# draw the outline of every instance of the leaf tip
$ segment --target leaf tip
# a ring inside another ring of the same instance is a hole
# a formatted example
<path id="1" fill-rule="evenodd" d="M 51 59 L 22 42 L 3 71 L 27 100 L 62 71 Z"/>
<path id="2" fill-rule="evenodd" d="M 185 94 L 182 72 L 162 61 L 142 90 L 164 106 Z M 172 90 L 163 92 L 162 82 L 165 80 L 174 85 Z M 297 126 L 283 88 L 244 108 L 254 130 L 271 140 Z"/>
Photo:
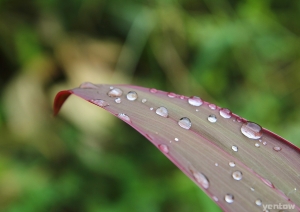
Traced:
<path id="1" fill-rule="evenodd" d="M 56 94 L 54 102 L 53 109 L 54 110 L 53 115 L 56 116 L 59 112 L 62 106 L 67 99 L 72 93 L 70 90 L 63 90 L 65 91 L 61 91 Z"/>

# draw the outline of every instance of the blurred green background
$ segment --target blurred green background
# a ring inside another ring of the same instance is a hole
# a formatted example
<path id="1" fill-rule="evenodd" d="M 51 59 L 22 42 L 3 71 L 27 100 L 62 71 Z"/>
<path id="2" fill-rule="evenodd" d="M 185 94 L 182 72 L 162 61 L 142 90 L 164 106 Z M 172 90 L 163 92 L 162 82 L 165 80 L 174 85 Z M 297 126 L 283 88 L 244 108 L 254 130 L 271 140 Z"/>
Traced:
<path id="1" fill-rule="evenodd" d="M 206 100 L 227 108 L 247 119 L 258 123 L 300 146 L 300 0 L 294 0 L 151 0 L 145 1 L 130 0 L 0 0 L 0 65 L 0 211 L 21 212 L 116 212 L 120 211 L 145 212 L 220 211 L 216 205 L 148 141 L 121 121 L 93 105 L 73 96 L 68 100 L 57 118 L 52 117 L 52 105 L 55 94 L 60 90 L 76 87 L 82 82 L 134 84 L 174 92 L 188 96 L 196 95 Z"/>

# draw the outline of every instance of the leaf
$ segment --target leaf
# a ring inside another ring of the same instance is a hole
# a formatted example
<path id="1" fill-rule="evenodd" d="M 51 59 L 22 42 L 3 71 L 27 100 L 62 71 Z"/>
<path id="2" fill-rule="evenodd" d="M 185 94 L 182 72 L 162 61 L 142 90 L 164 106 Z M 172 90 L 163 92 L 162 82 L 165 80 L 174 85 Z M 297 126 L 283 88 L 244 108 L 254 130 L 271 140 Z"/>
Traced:
<path id="1" fill-rule="evenodd" d="M 167 157 L 191 179 L 225 211 L 261 211 L 269 209 L 288 209 L 283 207 L 295 207 L 288 211 L 300 211 L 300 149 L 279 136 L 267 130 L 232 113 L 228 110 L 203 101 L 197 97 L 187 97 L 152 89 L 128 85 L 95 85 L 91 83 L 84 83 L 78 88 L 59 92 L 55 98 L 54 107 L 55 116 L 69 95 L 74 94 L 90 102 L 103 108 L 124 121 L 150 140 Z"/>

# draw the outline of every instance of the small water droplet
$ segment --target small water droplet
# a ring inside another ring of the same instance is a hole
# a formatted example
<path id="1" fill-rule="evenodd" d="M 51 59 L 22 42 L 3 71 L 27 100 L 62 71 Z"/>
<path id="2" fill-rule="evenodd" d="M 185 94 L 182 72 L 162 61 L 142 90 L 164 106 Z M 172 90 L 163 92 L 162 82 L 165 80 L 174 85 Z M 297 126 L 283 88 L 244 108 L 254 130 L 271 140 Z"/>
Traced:
<path id="1" fill-rule="evenodd" d="M 255 143 L 255 147 L 259 148 L 260 146 L 260 144 L 259 143 Z"/>
<path id="2" fill-rule="evenodd" d="M 108 92 L 107 95 L 110 97 L 120 97 L 123 93 L 124 92 L 120 89 L 118 88 L 114 88 Z"/>
<path id="3" fill-rule="evenodd" d="M 169 149 L 167 145 L 162 144 L 157 146 L 159 147 L 159 148 L 163 153 L 168 154 L 169 153 Z"/>
<path id="4" fill-rule="evenodd" d="M 236 121 L 240 123 L 241 121 L 242 123 L 242 118 L 241 117 L 237 117 L 236 120 Z"/>
<path id="5" fill-rule="evenodd" d="M 200 110 L 196 109 L 196 113 L 197 112 Z"/>
<path id="6" fill-rule="evenodd" d="M 182 95 L 181 94 L 180 99 L 184 100 L 182 99 L 185 99 L 185 97 L 186 96 Z"/>
<path id="7" fill-rule="evenodd" d="M 158 109 L 157 107 L 156 114 L 157 114 L 163 117 L 168 117 L 168 112 L 167 108 L 163 107 L 159 107 Z"/>
<path id="8" fill-rule="evenodd" d="M 128 91 L 127 98 L 127 99 L 131 101 L 135 101 L 136 100 L 138 96 L 136 92 L 134 91 L 130 91 L 129 93 Z"/>
<path id="9" fill-rule="evenodd" d="M 259 206 L 263 205 L 262 204 L 262 201 L 258 199 L 258 200 L 255 201 L 255 204 Z"/>
<path id="10" fill-rule="evenodd" d="M 169 96 L 167 97 L 174 98 L 177 96 L 175 93 L 170 92 L 167 94 Z"/>
<path id="11" fill-rule="evenodd" d="M 268 143 L 265 141 L 264 140 L 263 145 L 266 145 Z"/>
<path id="12" fill-rule="evenodd" d="M 212 123 L 215 123 L 217 121 L 217 117 L 214 115 L 209 115 L 208 117 L 208 121 Z"/>
<path id="13" fill-rule="evenodd" d="M 181 118 L 178 122 L 179 126 L 185 129 L 190 129 L 192 124 L 191 123 L 190 119 L 186 117 Z"/>
<path id="14" fill-rule="evenodd" d="M 79 88 L 88 89 L 97 89 L 98 87 L 92 83 L 90 82 L 85 82 L 81 84 L 80 84 Z"/>
<path id="15" fill-rule="evenodd" d="M 250 190 L 252 191 L 256 190 L 255 189 L 251 187 Z"/>
<path id="16" fill-rule="evenodd" d="M 190 97 L 188 100 L 188 103 L 193 106 L 201 106 L 203 104 L 203 100 L 200 98 L 196 96 L 192 96 L 194 97 Z"/>
<path id="17" fill-rule="evenodd" d="M 259 138 L 259 142 L 262 142 L 261 138 L 260 140 Z"/>
<path id="18" fill-rule="evenodd" d="M 110 90 L 111 90 L 115 87 L 112 86 L 110 86 Z"/>
<path id="19" fill-rule="evenodd" d="M 118 116 L 119 118 L 127 122 L 131 122 L 131 118 L 130 120 L 129 116 L 127 116 L 127 115 L 123 113 L 119 113 Z"/>
<path id="20" fill-rule="evenodd" d="M 142 103 L 146 103 L 147 101 L 147 99 L 142 99 Z"/>
<path id="21" fill-rule="evenodd" d="M 210 109 L 215 110 L 217 108 L 215 104 L 210 104 L 208 105 Z"/>
<path id="22" fill-rule="evenodd" d="M 195 179 L 204 189 L 208 189 L 209 187 L 209 182 L 206 176 L 199 172 L 193 172 L 192 170 L 193 175 Z"/>
<path id="23" fill-rule="evenodd" d="M 218 200 L 219 199 L 215 196 L 213 196 L 213 200 L 217 202 Z"/>
<path id="24" fill-rule="evenodd" d="M 272 148 L 277 152 L 278 152 L 282 149 L 280 148 L 282 147 L 276 146 Z"/>
<path id="25" fill-rule="evenodd" d="M 150 110 L 153 110 L 153 107 L 151 107 Z"/>
<path id="26" fill-rule="evenodd" d="M 151 88 L 150 91 L 152 93 L 157 93 L 157 89 L 153 88 Z"/>
<path id="27" fill-rule="evenodd" d="M 225 201 L 228 203 L 233 203 L 234 201 L 234 196 L 231 194 L 226 194 L 225 197 Z"/>
<path id="28" fill-rule="evenodd" d="M 229 162 L 229 166 L 231 167 L 235 167 L 235 162 Z"/>
<path id="29" fill-rule="evenodd" d="M 223 118 L 230 118 L 231 116 L 231 111 L 230 110 L 226 108 L 222 108 L 222 110 L 221 108 L 219 112 L 220 114 Z"/>
<path id="30" fill-rule="evenodd" d="M 262 127 L 257 124 L 253 122 L 247 122 L 242 125 L 241 130 L 242 134 L 243 134 L 247 137 L 251 139 L 260 139 L 262 136 Z"/>
<path id="31" fill-rule="evenodd" d="M 218 166 L 218 163 L 215 163 L 215 166 Z"/>
<path id="32" fill-rule="evenodd" d="M 115 102 L 119 104 L 120 102 L 121 104 L 121 98 L 117 98 L 116 97 Z"/>
<path id="33" fill-rule="evenodd" d="M 242 178 L 242 172 L 240 171 L 234 171 L 232 174 L 233 179 L 237 180 L 241 180 Z"/>
<path id="34" fill-rule="evenodd" d="M 103 107 L 110 106 L 108 105 L 110 104 L 105 101 L 100 99 L 96 99 L 94 100 L 90 100 L 91 102 L 101 107 Z"/>
<path id="35" fill-rule="evenodd" d="M 272 188 L 274 188 L 274 187 L 273 183 L 268 180 L 269 179 L 261 178 L 262 181 L 267 185 Z"/>
<path id="36" fill-rule="evenodd" d="M 176 141 L 179 141 L 179 139 L 177 138 L 173 139 Z"/>
<path id="37" fill-rule="evenodd" d="M 232 149 L 233 151 L 237 152 L 238 151 L 238 147 L 234 145 L 233 144 Z"/>

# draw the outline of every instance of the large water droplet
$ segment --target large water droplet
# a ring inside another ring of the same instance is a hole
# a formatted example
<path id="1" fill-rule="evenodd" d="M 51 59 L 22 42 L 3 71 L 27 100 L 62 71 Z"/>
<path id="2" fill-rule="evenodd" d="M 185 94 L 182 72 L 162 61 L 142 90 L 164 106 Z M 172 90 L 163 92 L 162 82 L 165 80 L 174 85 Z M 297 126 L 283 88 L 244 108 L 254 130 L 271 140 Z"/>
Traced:
<path id="1" fill-rule="evenodd" d="M 150 91 L 152 93 L 157 93 L 157 89 L 153 88 L 151 88 Z"/>
<path id="2" fill-rule="evenodd" d="M 192 172 L 195 179 L 204 189 L 208 189 L 209 187 L 209 182 L 206 176 L 199 172 Z"/>
<path id="3" fill-rule="evenodd" d="M 177 96 L 175 93 L 170 92 L 167 94 L 169 96 L 167 97 L 174 98 Z"/>
<path id="4" fill-rule="evenodd" d="M 247 122 L 243 124 L 241 128 L 241 132 L 247 137 L 251 139 L 260 139 L 262 136 L 262 127 L 257 124 L 253 122 Z"/>
<path id="5" fill-rule="evenodd" d="M 128 91 L 127 98 L 127 99 L 131 101 L 135 101 L 136 100 L 138 96 L 136 92 L 134 91 L 130 91 L 129 93 Z"/>
<path id="6" fill-rule="evenodd" d="M 119 118 L 127 122 L 131 122 L 131 118 L 130 120 L 129 116 L 127 116 L 127 115 L 123 113 L 119 113 L 118 116 Z"/>
<path id="7" fill-rule="evenodd" d="M 142 99 L 142 103 L 146 103 L 147 101 L 147 99 Z"/>
<path id="8" fill-rule="evenodd" d="M 242 172 L 240 171 L 234 171 L 232 174 L 233 179 L 237 180 L 241 180 L 242 178 Z"/>
<path id="9" fill-rule="evenodd" d="M 272 148 L 277 152 L 278 152 L 282 149 L 280 148 L 282 147 L 276 146 Z"/>
<path id="10" fill-rule="evenodd" d="M 169 149 L 167 145 L 161 144 L 162 145 L 158 145 L 159 149 L 164 153 L 166 154 L 169 153 Z"/>
<path id="11" fill-rule="evenodd" d="M 124 92 L 120 89 L 118 88 L 114 88 L 108 92 L 107 95 L 110 97 L 120 97 L 123 93 Z"/>
<path id="12" fill-rule="evenodd" d="M 238 151 L 238 147 L 234 145 L 233 144 L 232 149 L 233 151 L 237 152 Z"/>
<path id="13" fill-rule="evenodd" d="M 194 97 L 190 97 L 188 100 L 188 103 L 193 106 L 201 106 L 203 103 L 202 99 L 196 96 L 192 96 Z"/>
<path id="14" fill-rule="evenodd" d="M 192 124 L 191 123 L 190 119 L 186 117 L 181 118 L 178 122 L 179 126 L 185 129 L 190 129 Z"/>
<path id="15" fill-rule="evenodd" d="M 231 167 L 235 167 L 235 162 L 229 162 L 229 166 Z"/>
<path id="16" fill-rule="evenodd" d="M 259 206 L 263 205 L 262 204 L 262 201 L 258 199 L 258 200 L 255 201 L 255 204 Z"/>
<path id="17" fill-rule="evenodd" d="M 168 112 L 167 108 L 163 107 L 159 107 L 158 109 L 157 107 L 156 114 L 157 114 L 163 117 L 168 117 Z"/>
<path id="18" fill-rule="evenodd" d="M 217 117 L 214 115 L 209 115 L 208 117 L 208 121 L 212 122 L 210 123 L 215 123 L 217 121 Z"/>
<path id="19" fill-rule="evenodd" d="M 225 197 L 225 201 L 228 203 L 233 203 L 234 201 L 234 196 L 231 194 L 226 194 Z"/>
<path id="20" fill-rule="evenodd" d="M 90 82 L 86 82 L 82 83 L 79 87 L 79 88 L 88 89 L 94 89 L 99 88 L 97 86 Z"/>
<path id="21" fill-rule="evenodd" d="M 219 112 L 220 114 L 223 118 L 230 118 L 231 116 L 231 111 L 230 110 L 226 108 L 222 108 L 222 110 L 221 108 Z"/>
<path id="22" fill-rule="evenodd" d="M 108 105 L 110 104 L 105 101 L 100 99 L 96 99 L 94 100 L 90 100 L 91 102 L 101 107 L 103 107 L 110 106 Z"/>
<path id="23" fill-rule="evenodd" d="M 120 102 L 121 104 L 121 97 L 120 99 L 119 97 L 115 99 L 115 102 L 119 104 Z"/>

